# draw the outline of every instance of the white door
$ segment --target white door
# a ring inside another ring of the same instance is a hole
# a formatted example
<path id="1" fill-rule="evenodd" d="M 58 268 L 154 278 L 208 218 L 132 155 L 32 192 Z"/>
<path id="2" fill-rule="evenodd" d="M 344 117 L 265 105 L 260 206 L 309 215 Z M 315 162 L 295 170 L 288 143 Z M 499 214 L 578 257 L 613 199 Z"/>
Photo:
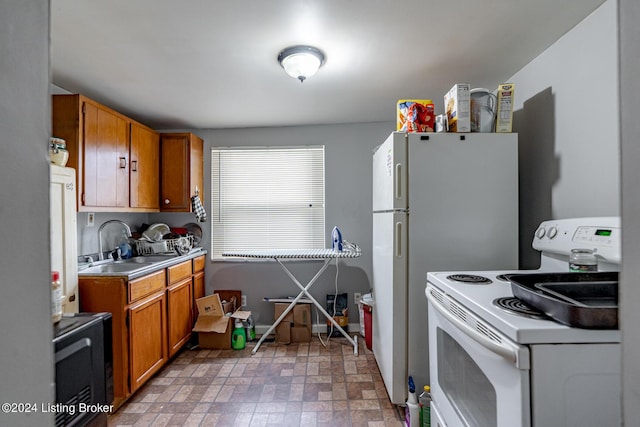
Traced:
<path id="1" fill-rule="evenodd" d="M 403 212 L 382 212 L 373 214 L 373 282 L 372 341 L 373 351 L 391 401 L 395 404 L 401 404 L 405 402 L 407 386 L 407 254 L 407 214 Z"/>
<path id="2" fill-rule="evenodd" d="M 373 156 L 373 211 L 376 212 L 407 209 L 407 159 L 406 138 L 404 133 L 400 133 L 394 132 L 379 146 L 376 149 Z"/>
<path id="3" fill-rule="evenodd" d="M 77 313 L 79 309 L 77 266 L 76 189 L 75 169 L 51 165 L 50 177 L 50 234 L 51 270 L 60 272 L 60 279 L 63 286 L 64 299 L 62 304 L 63 312 L 68 313 Z"/>

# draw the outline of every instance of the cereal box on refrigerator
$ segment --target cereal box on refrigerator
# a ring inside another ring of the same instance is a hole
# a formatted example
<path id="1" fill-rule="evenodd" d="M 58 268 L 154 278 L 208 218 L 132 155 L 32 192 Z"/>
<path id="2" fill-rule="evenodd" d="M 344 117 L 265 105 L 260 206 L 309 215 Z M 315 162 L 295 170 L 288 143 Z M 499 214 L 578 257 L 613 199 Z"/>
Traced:
<path id="1" fill-rule="evenodd" d="M 510 83 L 498 85 L 497 94 L 497 105 L 496 132 L 501 133 L 508 133 L 512 132 L 513 101 L 515 85 Z"/>
<path id="2" fill-rule="evenodd" d="M 446 113 L 448 124 L 448 132 L 471 132 L 470 113 L 470 84 L 463 83 L 459 83 L 454 85 L 444 97 L 445 115 Z"/>
<path id="3" fill-rule="evenodd" d="M 433 132 L 435 124 L 435 109 L 432 100 L 408 99 L 398 100 L 397 107 L 397 131 L 416 132 Z"/>

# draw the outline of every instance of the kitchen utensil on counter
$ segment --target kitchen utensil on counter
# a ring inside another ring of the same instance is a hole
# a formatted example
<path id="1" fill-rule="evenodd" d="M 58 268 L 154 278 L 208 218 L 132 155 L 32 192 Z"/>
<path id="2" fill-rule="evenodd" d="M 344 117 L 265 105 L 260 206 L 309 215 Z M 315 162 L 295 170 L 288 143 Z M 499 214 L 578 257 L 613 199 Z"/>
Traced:
<path id="1" fill-rule="evenodd" d="M 168 225 L 161 223 L 156 223 L 149 226 L 142 234 L 143 237 L 150 241 L 155 242 L 163 240 L 163 236 L 170 233 L 170 228 Z"/>
<path id="2" fill-rule="evenodd" d="M 185 235 L 189 233 L 188 232 L 187 228 L 183 227 L 171 227 L 171 232 L 174 233 L 181 235 Z"/>
<path id="3" fill-rule="evenodd" d="M 177 239 L 172 240 L 174 241 L 173 245 L 174 249 L 178 254 L 179 255 L 183 255 L 188 254 L 191 250 L 193 245 L 192 244 L 192 240 L 188 237 L 180 237 Z"/>
<path id="4" fill-rule="evenodd" d="M 616 329 L 618 325 L 618 272 L 592 272 L 590 273 L 547 273 L 515 274 L 507 275 L 514 295 L 529 305 L 542 311 L 549 316 L 562 324 L 579 328 L 596 329 Z"/>
<path id="5" fill-rule="evenodd" d="M 194 240 L 193 242 L 194 246 L 196 246 L 201 242 L 203 233 L 201 228 L 198 224 L 194 223 L 187 223 L 182 227 L 186 228 L 188 233 L 192 235 Z"/>
<path id="6" fill-rule="evenodd" d="M 164 235 L 163 234 L 163 238 L 164 240 L 173 239 L 179 239 L 181 236 L 179 234 L 172 232 L 171 232 Z"/>
<path id="7" fill-rule="evenodd" d="M 156 242 L 162 240 L 163 236 L 163 234 L 158 230 L 154 230 L 146 229 L 142 234 L 142 238 L 147 240 L 151 242 Z"/>
<path id="8" fill-rule="evenodd" d="M 497 101 L 497 97 L 487 89 L 481 88 L 475 88 L 470 91 L 471 125 L 471 132 L 493 132 L 495 128 L 495 124 Z"/>

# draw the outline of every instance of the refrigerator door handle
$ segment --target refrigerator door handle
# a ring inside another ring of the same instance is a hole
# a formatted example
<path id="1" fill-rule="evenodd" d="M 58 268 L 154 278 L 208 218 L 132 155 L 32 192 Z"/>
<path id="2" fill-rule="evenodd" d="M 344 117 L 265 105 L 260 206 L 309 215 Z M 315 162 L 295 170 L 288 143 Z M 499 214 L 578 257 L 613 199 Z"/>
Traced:
<path id="1" fill-rule="evenodd" d="M 395 227 L 395 254 L 397 258 L 401 258 L 402 256 L 402 222 L 396 222 Z"/>
<path id="2" fill-rule="evenodd" d="M 401 163 L 397 163 L 395 169 L 395 184 L 396 182 L 395 191 L 395 195 L 396 199 L 400 199 L 402 196 L 402 165 Z"/>

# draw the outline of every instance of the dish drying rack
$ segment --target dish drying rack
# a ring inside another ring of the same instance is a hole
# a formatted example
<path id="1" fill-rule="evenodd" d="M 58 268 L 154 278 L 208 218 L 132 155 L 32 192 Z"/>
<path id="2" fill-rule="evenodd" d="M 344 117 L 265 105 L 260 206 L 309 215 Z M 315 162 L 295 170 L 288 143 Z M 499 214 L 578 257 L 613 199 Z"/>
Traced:
<path id="1" fill-rule="evenodd" d="M 188 252 L 194 245 L 194 238 L 193 234 L 174 239 L 168 239 L 154 242 L 146 240 L 136 240 L 135 242 L 138 255 L 169 254 Z"/>

